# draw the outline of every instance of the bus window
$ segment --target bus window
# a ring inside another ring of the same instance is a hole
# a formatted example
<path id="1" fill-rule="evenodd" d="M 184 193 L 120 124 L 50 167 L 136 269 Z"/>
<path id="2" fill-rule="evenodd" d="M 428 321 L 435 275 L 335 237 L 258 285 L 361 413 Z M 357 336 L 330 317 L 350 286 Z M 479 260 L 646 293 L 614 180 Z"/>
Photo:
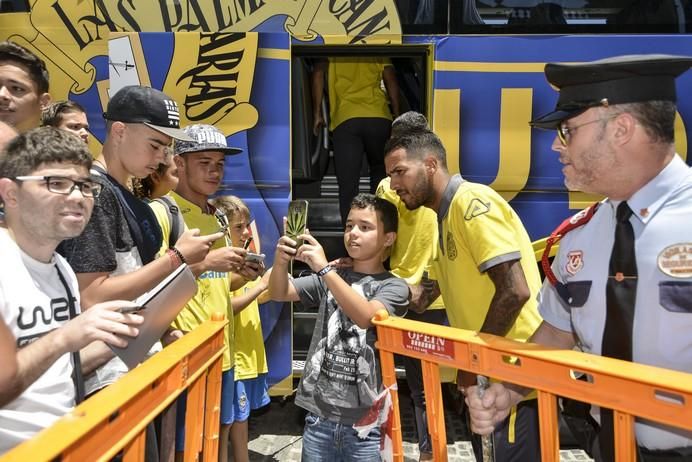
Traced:
<path id="1" fill-rule="evenodd" d="M 544 34 L 557 33 L 564 34 L 587 33 L 684 33 L 691 30 L 689 17 L 692 13 L 691 0 L 551 0 L 545 1 L 531 0 L 463 0 L 450 3 L 450 33 L 489 34 Z M 477 21 L 479 16 L 482 22 Z"/>
<path id="2" fill-rule="evenodd" d="M 448 30 L 448 0 L 396 0 L 396 4 L 402 28 L 403 34 L 445 34 Z"/>
<path id="3" fill-rule="evenodd" d="M 29 0 L 0 0 L 0 13 L 23 12 L 30 12 L 29 4 Z"/>

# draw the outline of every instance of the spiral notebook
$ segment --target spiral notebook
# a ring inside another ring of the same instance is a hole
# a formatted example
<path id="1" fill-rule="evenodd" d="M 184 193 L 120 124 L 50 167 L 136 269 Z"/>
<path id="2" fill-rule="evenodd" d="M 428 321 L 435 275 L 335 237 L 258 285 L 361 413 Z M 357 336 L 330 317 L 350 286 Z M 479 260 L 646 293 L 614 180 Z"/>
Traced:
<path id="1" fill-rule="evenodd" d="M 150 349 L 161 337 L 166 331 L 179 312 L 197 291 L 197 283 L 193 274 L 187 265 L 183 264 L 176 269 L 153 289 L 134 300 L 136 304 L 146 308 L 138 312 L 145 319 L 139 327 L 139 334 L 136 338 L 124 337 L 128 342 L 127 347 L 123 348 L 109 346 L 114 352 L 131 370 L 145 359 Z"/>

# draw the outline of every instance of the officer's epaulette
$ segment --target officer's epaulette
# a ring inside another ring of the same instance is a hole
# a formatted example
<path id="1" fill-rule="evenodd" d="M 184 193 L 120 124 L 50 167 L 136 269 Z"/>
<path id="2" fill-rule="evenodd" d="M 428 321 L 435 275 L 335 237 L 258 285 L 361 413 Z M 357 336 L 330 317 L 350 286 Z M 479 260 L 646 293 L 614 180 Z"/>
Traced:
<path id="1" fill-rule="evenodd" d="M 546 246 L 540 261 L 545 275 L 548 280 L 555 288 L 559 295 L 566 303 L 569 298 L 569 294 L 566 285 L 558 280 L 552 270 L 549 259 L 551 247 L 561 240 L 566 234 L 575 229 L 584 225 L 590 221 L 601 203 L 597 202 L 566 219 L 553 231 L 546 241 Z"/>

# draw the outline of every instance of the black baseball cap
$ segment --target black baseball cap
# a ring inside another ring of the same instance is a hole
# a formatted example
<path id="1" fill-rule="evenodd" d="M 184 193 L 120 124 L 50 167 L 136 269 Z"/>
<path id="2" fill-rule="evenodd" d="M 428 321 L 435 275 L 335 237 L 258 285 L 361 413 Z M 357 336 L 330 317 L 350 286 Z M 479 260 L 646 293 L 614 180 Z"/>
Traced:
<path id="1" fill-rule="evenodd" d="M 178 105 L 174 100 L 161 91 L 150 87 L 135 85 L 122 87 L 110 100 L 107 107 L 107 111 L 103 113 L 104 120 L 117 121 L 128 123 L 142 123 L 153 129 L 178 140 L 191 141 L 193 140 L 180 129 L 180 121 Z"/>
<path id="2" fill-rule="evenodd" d="M 555 110 L 534 119 L 530 123 L 532 127 L 547 129 L 557 129 L 563 121 L 579 115 L 592 107 L 651 101 L 676 101 L 675 79 L 692 66 L 692 57 L 658 54 L 630 55 L 613 57 L 585 63 L 571 64 L 549 63 L 545 65 L 545 74 L 548 81 L 560 94 Z"/>

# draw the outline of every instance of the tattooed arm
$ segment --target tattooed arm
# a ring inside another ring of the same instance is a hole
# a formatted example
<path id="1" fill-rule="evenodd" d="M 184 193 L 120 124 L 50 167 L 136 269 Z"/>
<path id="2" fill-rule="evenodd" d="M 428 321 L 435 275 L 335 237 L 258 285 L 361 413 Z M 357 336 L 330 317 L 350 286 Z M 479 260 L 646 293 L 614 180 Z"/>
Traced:
<path id="1" fill-rule="evenodd" d="M 438 283 L 436 280 L 424 279 L 418 285 L 409 285 L 410 293 L 410 302 L 408 308 L 417 313 L 423 313 L 431 304 L 434 300 L 440 296 L 440 291 Z"/>
<path id="2" fill-rule="evenodd" d="M 499 336 L 505 336 L 510 330 L 524 305 L 530 297 L 530 291 L 519 259 L 499 264 L 488 269 L 487 273 L 495 287 L 495 293 L 480 331 Z M 464 387 L 474 384 L 476 380 L 475 375 L 464 373 L 457 378 Z"/>
<path id="3" fill-rule="evenodd" d="M 491 302 L 484 322 L 481 328 L 481 332 L 504 336 L 509 332 L 524 305 L 530 297 L 530 291 L 519 259 L 502 263 L 488 269 L 487 272 L 495 287 L 495 293 Z"/>

